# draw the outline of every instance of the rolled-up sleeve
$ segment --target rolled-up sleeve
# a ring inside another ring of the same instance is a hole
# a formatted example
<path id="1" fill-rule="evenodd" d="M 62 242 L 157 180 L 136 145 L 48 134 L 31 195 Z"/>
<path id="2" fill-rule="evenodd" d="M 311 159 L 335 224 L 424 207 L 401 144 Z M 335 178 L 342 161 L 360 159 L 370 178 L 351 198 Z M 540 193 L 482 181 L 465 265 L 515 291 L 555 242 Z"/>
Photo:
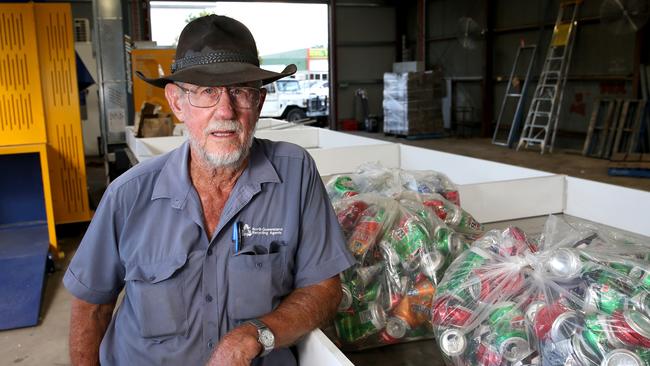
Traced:
<path id="1" fill-rule="evenodd" d="M 120 261 L 118 249 L 119 225 L 121 224 L 120 211 L 117 206 L 115 193 L 111 191 L 109 187 L 101 201 L 89 226 L 63 278 L 64 285 L 72 295 L 87 302 L 97 304 L 103 304 L 111 302 L 116 299 L 124 284 L 124 268 Z"/>
<path id="2" fill-rule="evenodd" d="M 302 207 L 299 240 L 299 245 L 296 257 L 295 287 L 300 288 L 315 284 L 338 274 L 356 262 L 347 249 L 344 237 L 320 176 L 313 160 L 306 152 L 306 156 L 303 165 L 303 183 L 301 190 Z"/>

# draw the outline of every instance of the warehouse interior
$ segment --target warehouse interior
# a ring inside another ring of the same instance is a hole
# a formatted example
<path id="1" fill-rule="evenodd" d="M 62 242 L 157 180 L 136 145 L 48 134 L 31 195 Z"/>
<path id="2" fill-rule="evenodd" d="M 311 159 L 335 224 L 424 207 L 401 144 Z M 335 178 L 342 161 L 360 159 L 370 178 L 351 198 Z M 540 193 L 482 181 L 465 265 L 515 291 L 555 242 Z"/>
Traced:
<path id="1" fill-rule="evenodd" d="M 482 223 L 482 233 L 517 226 L 537 241 L 549 236 L 548 214 L 567 219 L 592 241 L 603 237 L 604 253 L 624 258 L 628 269 L 622 277 L 643 283 L 632 297 L 620 301 L 624 310 L 642 316 L 639 342 L 612 344 L 601 355 L 571 356 L 567 360 L 551 362 L 529 335 L 530 352 L 516 360 L 477 358 L 478 346 L 465 343 L 457 354 L 439 336 L 444 326 L 398 340 L 385 335 L 386 323 L 349 345 L 342 338 L 338 323 L 321 327 L 330 341 L 303 341 L 310 358 L 301 358 L 303 364 L 330 365 L 601 365 L 601 358 L 619 356 L 635 365 L 650 366 L 650 216 L 650 25 L 650 0 L 299 0 L 269 1 L 265 3 L 328 5 L 328 92 L 315 100 L 325 101 L 326 112 L 310 117 L 308 105 L 296 121 L 286 112 L 257 127 L 257 137 L 295 142 L 312 154 L 338 215 L 337 199 L 329 190 L 338 175 L 363 176 L 366 163 L 378 161 L 390 169 L 438 171 L 448 176 L 465 198 L 462 208 Z M 0 290 L 0 365 L 71 365 L 67 342 L 72 296 L 63 286 L 62 279 L 109 183 L 134 166 L 175 148 L 187 138 L 171 115 L 164 99 L 133 75 L 144 64 L 149 72 L 169 72 L 175 49 L 158 47 L 152 42 L 149 0 L 45 1 L 0 3 L 0 163 L 7 175 L 0 183 Z M 303 145 L 299 139 L 318 135 L 315 145 Z M 588 317 L 587 300 L 578 312 L 582 321 Z M 623 242 L 632 245 L 618 252 L 609 250 Z M 151 136 L 141 134 L 147 117 Z M 582 322 L 571 335 L 584 334 Z M 599 315 L 614 317 L 597 305 Z M 161 104 L 160 110 L 142 102 Z"/>

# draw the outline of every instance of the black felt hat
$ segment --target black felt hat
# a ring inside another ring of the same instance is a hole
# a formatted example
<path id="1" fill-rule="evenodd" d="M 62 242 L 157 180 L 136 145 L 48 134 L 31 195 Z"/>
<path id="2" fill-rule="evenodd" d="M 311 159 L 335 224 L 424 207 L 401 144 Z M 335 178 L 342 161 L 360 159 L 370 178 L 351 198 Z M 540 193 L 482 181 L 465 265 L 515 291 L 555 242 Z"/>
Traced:
<path id="1" fill-rule="evenodd" d="M 216 15 L 208 15 L 194 20 L 187 24 L 181 33 L 176 51 L 175 60 L 171 68 L 171 74 L 157 78 L 147 78 L 139 71 L 135 72 L 139 77 L 148 83 L 157 87 L 162 87 L 171 82 L 184 82 L 204 86 L 225 86 L 242 83 L 260 81 L 265 84 L 296 73 L 296 65 L 290 64 L 280 73 L 265 70 L 260 68 L 256 43 L 251 33 L 242 23 L 229 17 Z"/>

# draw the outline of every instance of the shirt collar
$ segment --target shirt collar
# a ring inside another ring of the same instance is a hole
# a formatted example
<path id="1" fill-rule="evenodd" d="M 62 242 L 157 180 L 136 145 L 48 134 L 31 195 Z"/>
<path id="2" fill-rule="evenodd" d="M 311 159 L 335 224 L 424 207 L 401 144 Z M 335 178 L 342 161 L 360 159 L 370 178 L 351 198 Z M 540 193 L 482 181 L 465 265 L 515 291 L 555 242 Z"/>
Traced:
<path id="1" fill-rule="evenodd" d="M 171 199 L 171 204 L 173 208 L 182 209 L 185 205 L 187 200 L 193 187 L 191 181 L 189 174 L 189 168 L 190 148 L 189 141 L 185 141 L 179 148 L 171 152 L 169 158 L 164 165 L 156 182 L 152 193 L 151 200 L 162 198 L 167 198 Z M 255 138 L 250 150 L 248 165 L 238 180 L 238 185 L 246 185 L 258 188 L 264 183 L 277 183 L 282 182 L 276 170 L 264 151 L 263 144 Z"/>

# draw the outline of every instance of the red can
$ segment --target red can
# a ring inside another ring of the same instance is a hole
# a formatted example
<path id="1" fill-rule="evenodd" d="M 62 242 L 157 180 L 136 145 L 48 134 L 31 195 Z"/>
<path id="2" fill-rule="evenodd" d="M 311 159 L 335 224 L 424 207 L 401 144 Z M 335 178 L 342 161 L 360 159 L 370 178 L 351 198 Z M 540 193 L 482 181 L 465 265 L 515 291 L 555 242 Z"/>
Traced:
<path id="1" fill-rule="evenodd" d="M 375 244 L 381 231 L 385 213 L 384 209 L 367 208 L 359 218 L 358 222 L 348 241 L 348 248 L 358 259 L 366 254 Z"/>
<path id="2" fill-rule="evenodd" d="M 422 202 L 424 206 L 431 208 L 440 219 L 444 221 L 448 215 L 448 213 L 442 200 L 432 199 L 428 199 L 430 200 L 425 200 Z"/>
<path id="3" fill-rule="evenodd" d="M 539 340 L 546 340 L 549 336 L 551 330 L 556 319 L 562 314 L 568 311 L 565 305 L 558 301 L 557 301 L 552 304 L 543 306 L 536 312 L 533 328 L 534 328 L 535 333 Z"/>
<path id="4" fill-rule="evenodd" d="M 523 231 L 516 227 L 509 227 L 504 233 L 504 241 L 499 244 L 498 251 L 502 256 L 515 256 L 522 255 L 525 251 L 536 252 L 538 249 L 536 244 L 528 239 Z"/>
<path id="5" fill-rule="evenodd" d="M 443 192 L 442 193 L 443 197 L 444 197 L 449 201 L 453 203 L 458 206 L 460 206 L 460 201 L 459 192 L 456 190 L 448 190 Z"/>
<path id="6" fill-rule="evenodd" d="M 500 299 L 510 297 L 514 295 L 521 290 L 524 284 L 524 275 L 520 272 L 505 272 L 492 270 L 484 270 L 476 269 L 471 273 L 468 281 L 470 285 L 469 290 L 471 297 L 475 300 L 485 301 L 489 297 L 496 299 Z"/>
<path id="7" fill-rule="evenodd" d="M 626 344 L 639 347 L 650 348 L 650 339 L 647 333 L 650 329 L 645 329 L 637 319 L 645 317 L 646 316 L 633 310 L 631 311 L 618 311 L 613 314 L 610 328 L 614 333 L 616 337 Z M 642 322 L 648 322 L 645 318 Z M 642 332 L 646 334 L 641 334 Z"/>
<path id="8" fill-rule="evenodd" d="M 391 344 L 399 342 L 399 339 L 395 338 L 388 334 L 388 333 L 384 328 L 384 330 L 380 332 L 378 337 L 379 337 L 380 342 L 384 344 Z"/>
<path id="9" fill-rule="evenodd" d="M 366 203 L 362 201 L 353 201 L 346 207 L 337 213 L 337 217 L 340 225 L 345 232 L 349 232 L 353 230 L 361 213 L 365 211 L 369 207 Z"/>
<path id="10" fill-rule="evenodd" d="M 463 326 L 469 321 L 473 314 L 471 310 L 458 304 L 454 304 L 454 302 L 459 303 L 450 296 L 443 296 L 436 300 L 432 308 L 432 324 L 446 326 L 452 325 L 457 326 Z"/>
<path id="11" fill-rule="evenodd" d="M 486 344 L 481 342 L 478 346 L 475 352 L 476 358 L 477 366 L 500 366 L 502 362 L 502 358 L 501 355 L 495 347 Z"/>

